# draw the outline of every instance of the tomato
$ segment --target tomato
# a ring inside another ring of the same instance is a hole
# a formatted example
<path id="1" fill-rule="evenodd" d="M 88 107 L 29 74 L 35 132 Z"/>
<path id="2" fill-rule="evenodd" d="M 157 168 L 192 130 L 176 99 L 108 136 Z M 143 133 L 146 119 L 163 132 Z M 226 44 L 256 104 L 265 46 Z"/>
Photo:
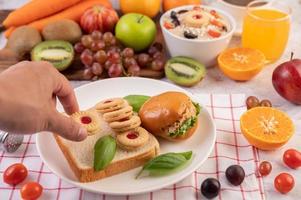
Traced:
<path id="1" fill-rule="evenodd" d="M 263 176 L 268 176 L 266 175 L 270 174 L 271 170 L 272 170 L 272 166 L 270 162 L 266 161 L 264 161 L 260 163 L 259 168 L 259 173 Z"/>
<path id="2" fill-rule="evenodd" d="M 295 182 L 293 176 L 287 173 L 281 173 L 275 178 L 274 182 L 274 186 L 276 190 L 283 194 L 285 194 L 292 190 L 294 186 Z"/>
<path id="3" fill-rule="evenodd" d="M 28 174 L 28 172 L 25 166 L 21 163 L 17 163 L 8 167 L 4 172 L 3 177 L 3 181 L 8 184 L 12 185 L 16 185 L 23 181 L 27 176 Z"/>
<path id="4" fill-rule="evenodd" d="M 294 149 L 289 149 L 285 151 L 283 155 L 283 162 L 288 166 L 293 169 L 295 169 L 301 166 L 301 153 L 298 151 Z"/>
<path id="5" fill-rule="evenodd" d="M 43 188 L 39 183 L 35 182 L 28 182 L 22 187 L 20 191 L 22 199 L 27 200 L 35 200 L 40 197 L 43 191 Z"/>
<path id="6" fill-rule="evenodd" d="M 217 38 L 221 36 L 221 33 L 218 32 L 213 30 L 209 30 L 208 33 L 211 37 Z"/>

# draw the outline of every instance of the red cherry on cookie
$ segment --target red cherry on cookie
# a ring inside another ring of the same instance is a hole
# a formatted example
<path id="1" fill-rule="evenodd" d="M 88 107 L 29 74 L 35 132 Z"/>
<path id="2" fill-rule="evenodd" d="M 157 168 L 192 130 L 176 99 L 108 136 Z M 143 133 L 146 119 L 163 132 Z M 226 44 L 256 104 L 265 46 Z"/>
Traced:
<path id="1" fill-rule="evenodd" d="M 85 116 L 81 117 L 81 122 L 84 124 L 89 124 L 93 121 L 92 120 L 89 116 Z"/>
<path id="2" fill-rule="evenodd" d="M 138 138 L 138 133 L 135 131 L 131 131 L 127 134 L 127 138 L 130 139 L 134 139 Z"/>

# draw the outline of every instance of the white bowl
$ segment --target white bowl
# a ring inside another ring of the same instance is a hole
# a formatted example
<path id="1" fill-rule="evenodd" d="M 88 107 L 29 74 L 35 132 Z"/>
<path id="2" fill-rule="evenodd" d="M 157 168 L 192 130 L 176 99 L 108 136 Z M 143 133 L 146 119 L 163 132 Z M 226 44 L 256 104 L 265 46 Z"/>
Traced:
<path id="1" fill-rule="evenodd" d="M 200 6 L 207 9 L 214 9 L 227 21 L 230 26 L 230 31 L 226 34 L 218 38 L 208 40 L 192 39 L 187 39 L 176 35 L 172 33 L 164 27 L 164 18 L 170 15 L 171 11 L 177 11 L 185 9 L 188 10 L 192 9 L 195 6 L 182 6 L 168 11 L 163 14 L 160 19 L 160 24 L 163 34 L 166 45 L 169 52 L 172 57 L 179 56 L 185 56 L 193 58 L 197 60 L 201 63 L 208 67 L 212 66 L 216 64 L 216 59 L 219 54 L 228 47 L 233 34 L 236 28 L 236 23 L 233 17 L 229 14 L 219 9 L 207 6 Z"/>

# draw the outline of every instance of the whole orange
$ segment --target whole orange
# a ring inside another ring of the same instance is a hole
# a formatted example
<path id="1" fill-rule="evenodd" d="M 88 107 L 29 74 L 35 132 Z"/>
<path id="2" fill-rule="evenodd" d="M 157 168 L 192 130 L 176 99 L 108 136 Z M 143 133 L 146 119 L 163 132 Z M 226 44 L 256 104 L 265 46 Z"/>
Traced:
<path id="1" fill-rule="evenodd" d="M 140 13 L 148 16 L 152 18 L 156 16 L 160 10 L 161 4 L 161 0 L 120 0 L 120 6 L 121 10 L 124 14 L 129 13 Z"/>
<path id="2" fill-rule="evenodd" d="M 164 12 L 176 7 L 187 5 L 199 5 L 201 2 L 201 0 L 163 0 L 163 8 Z"/>

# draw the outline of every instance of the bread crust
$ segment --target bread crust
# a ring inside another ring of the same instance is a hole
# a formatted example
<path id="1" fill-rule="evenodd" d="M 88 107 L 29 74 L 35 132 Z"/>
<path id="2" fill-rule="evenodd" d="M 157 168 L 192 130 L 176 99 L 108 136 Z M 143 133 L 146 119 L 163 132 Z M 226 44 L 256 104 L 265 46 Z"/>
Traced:
<path id="1" fill-rule="evenodd" d="M 118 174 L 138 167 L 144 165 L 145 163 L 159 154 L 159 146 L 156 145 L 148 151 L 143 153 L 138 156 L 131 158 L 120 160 L 112 163 L 107 166 L 104 170 L 98 171 L 94 171 L 93 167 L 92 167 L 88 169 L 82 169 L 77 166 L 75 160 L 77 160 L 73 157 L 68 148 L 63 142 L 59 135 L 53 134 L 54 137 L 57 143 L 64 155 L 70 167 L 80 182 L 90 182 L 98 180 Z"/>

